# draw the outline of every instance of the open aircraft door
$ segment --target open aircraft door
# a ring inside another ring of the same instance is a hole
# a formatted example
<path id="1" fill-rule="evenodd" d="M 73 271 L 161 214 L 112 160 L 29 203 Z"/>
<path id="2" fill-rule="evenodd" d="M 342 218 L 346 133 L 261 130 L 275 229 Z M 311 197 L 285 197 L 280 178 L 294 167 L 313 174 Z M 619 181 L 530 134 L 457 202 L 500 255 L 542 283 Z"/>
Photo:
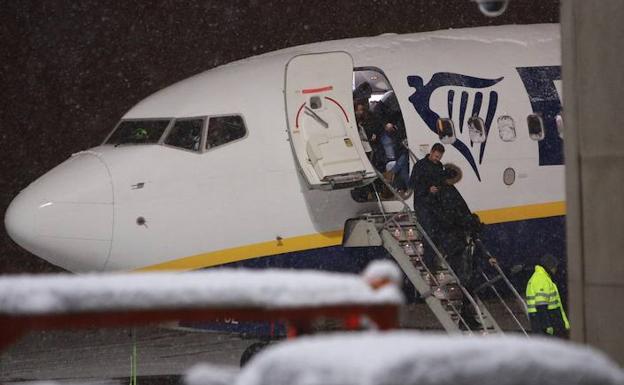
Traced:
<path id="1" fill-rule="evenodd" d="M 364 151 L 358 132 L 354 114 L 352 93 L 353 75 L 353 60 L 347 52 L 329 52 L 316 54 L 305 54 L 292 58 L 286 66 L 285 85 L 285 96 L 288 130 L 292 148 L 301 171 L 311 188 L 327 190 L 363 186 L 375 179 L 376 174 Z"/>

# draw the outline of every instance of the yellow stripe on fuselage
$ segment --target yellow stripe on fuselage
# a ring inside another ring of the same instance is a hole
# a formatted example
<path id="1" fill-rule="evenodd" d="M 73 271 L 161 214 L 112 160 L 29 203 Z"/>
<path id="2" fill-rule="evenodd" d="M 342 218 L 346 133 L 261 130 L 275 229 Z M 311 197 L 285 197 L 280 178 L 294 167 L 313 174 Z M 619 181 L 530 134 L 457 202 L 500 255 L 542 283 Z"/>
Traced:
<path id="1" fill-rule="evenodd" d="M 135 271 L 177 271 L 192 270 L 261 257 L 332 246 L 340 245 L 342 241 L 343 230 L 338 230 L 329 232 L 307 235 L 259 243 L 237 247 L 185 257 L 141 268 Z M 477 212 L 482 222 L 486 224 L 492 224 L 565 215 L 565 202 L 552 202 L 550 203 L 536 204 L 481 211 Z"/>
<path id="2" fill-rule="evenodd" d="M 486 224 L 492 224 L 517 221 L 530 219 L 534 219 L 565 215 L 566 211 L 565 202 L 561 201 L 559 202 L 555 202 L 520 206 L 497 209 L 478 211 L 477 213 L 481 221 Z"/>
<path id="3" fill-rule="evenodd" d="M 300 236 L 237 247 L 206 253 L 169 261 L 158 264 L 145 267 L 137 270 L 138 271 L 181 270 L 190 270 L 219 265 L 260 257 L 331 246 L 340 245 L 342 241 L 343 230 L 337 230 L 330 232 Z"/>

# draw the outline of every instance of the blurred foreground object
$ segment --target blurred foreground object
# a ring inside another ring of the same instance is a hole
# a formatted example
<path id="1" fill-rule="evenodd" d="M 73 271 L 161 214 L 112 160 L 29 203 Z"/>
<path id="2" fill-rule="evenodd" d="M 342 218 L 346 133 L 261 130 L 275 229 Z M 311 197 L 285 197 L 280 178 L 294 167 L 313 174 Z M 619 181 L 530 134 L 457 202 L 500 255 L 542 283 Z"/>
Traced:
<path id="1" fill-rule="evenodd" d="M 200 365 L 192 369 L 186 377 L 188 385 L 228 384 L 237 385 L 352 385 L 359 384 L 374 385 L 389 384 L 414 385 L 418 384 L 435 385 L 533 385 L 556 384 L 567 385 L 596 384 L 607 385 L 624 384 L 624 372 L 600 352 L 587 347 L 549 339 L 528 339 L 520 337 L 497 337 L 479 338 L 451 336 L 402 331 L 376 333 L 368 332 L 306 337 L 282 343 L 268 348 L 257 356 L 236 376 L 222 368 Z"/>
<path id="2" fill-rule="evenodd" d="M 621 48 L 624 34 L 621 21 L 624 17 L 624 2 L 620 0 L 567 0 L 561 2 L 562 56 L 565 134 L 566 224 L 568 295 L 572 340 L 594 346 L 604 351 L 620 364 L 624 366 L 624 307 L 620 305 L 624 294 L 624 260 L 621 256 L 624 249 L 624 200 L 621 192 L 624 188 L 623 172 L 624 164 L 624 136 L 620 133 L 624 122 L 624 71 L 624 52 Z"/>
<path id="3" fill-rule="evenodd" d="M 4 277 L 0 279 L 0 348 L 4 348 L 30 330 L 88 327 L 109 327 L 152 324 L 176 320 L 215 320 L 233 318 L 240 320 L 275 321 L 286 321 L 295 332 L 311 330 L 311 324 L 321 317 L 340 319 L 345 327 L 360 328 L 359 323 L 352 321 L 364 318 L 382 330 L 398 326 L 398 306 L 404 302 L 398 286 L 388 284 L 374 290 L 361 276 L 315 271 L 220 269 L 208 271 L 185 273 L 102 274 Z"/>

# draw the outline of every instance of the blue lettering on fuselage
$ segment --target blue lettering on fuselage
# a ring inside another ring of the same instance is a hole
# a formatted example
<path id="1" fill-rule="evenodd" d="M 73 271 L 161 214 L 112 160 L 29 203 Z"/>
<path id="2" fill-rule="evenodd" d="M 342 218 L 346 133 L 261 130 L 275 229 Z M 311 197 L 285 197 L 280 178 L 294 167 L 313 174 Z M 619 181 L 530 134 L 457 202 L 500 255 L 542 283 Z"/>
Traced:
<path id="1" fill-rule="evenodd" d="M 558 133 L 556 125 L 556 117 L 561 111 L 561 101 L 554 82 L 561 79 L 561 66 L 542 66 L 538 67 L 520 67 L 516 68 L 526 89 L 533 112 L 542 116 L 545 134 L 544 139 L 538 142 L 539 150 L 539 166 L 564 165 L 563 150 L 563 143 Z"/>

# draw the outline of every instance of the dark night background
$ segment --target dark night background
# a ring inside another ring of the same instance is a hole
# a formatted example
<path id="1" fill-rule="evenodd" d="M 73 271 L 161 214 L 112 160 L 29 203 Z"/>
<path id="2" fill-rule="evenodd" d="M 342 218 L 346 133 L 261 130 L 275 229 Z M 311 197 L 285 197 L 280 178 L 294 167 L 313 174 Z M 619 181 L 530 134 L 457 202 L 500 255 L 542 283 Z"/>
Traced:
<path id="1" fill-rule="evenodd" d="M 0 273 L 47 272 L 60 270 L 31 255 L 12 242 L 4 230 L 4 213 L 12 198 L 30 183 L 73 153 L 99 144 L 126 110 L 150 94 L 168 85 L 197 73 L 234 60 L 290 46 L 326 40 L 375 35 L 388 32 L 405 33 L 485 25 L 558 22 L 558 0 L 512 0 L 504 16 L 492 19 L 482 15 L 470 0 L 306 1 L 299 0 L 167 1 L 145 1 L 105 2 L 93 0 L 69 1 L 4 0 L 0 8 L 0 215 L 2 226 L 0 233 Z"/>

